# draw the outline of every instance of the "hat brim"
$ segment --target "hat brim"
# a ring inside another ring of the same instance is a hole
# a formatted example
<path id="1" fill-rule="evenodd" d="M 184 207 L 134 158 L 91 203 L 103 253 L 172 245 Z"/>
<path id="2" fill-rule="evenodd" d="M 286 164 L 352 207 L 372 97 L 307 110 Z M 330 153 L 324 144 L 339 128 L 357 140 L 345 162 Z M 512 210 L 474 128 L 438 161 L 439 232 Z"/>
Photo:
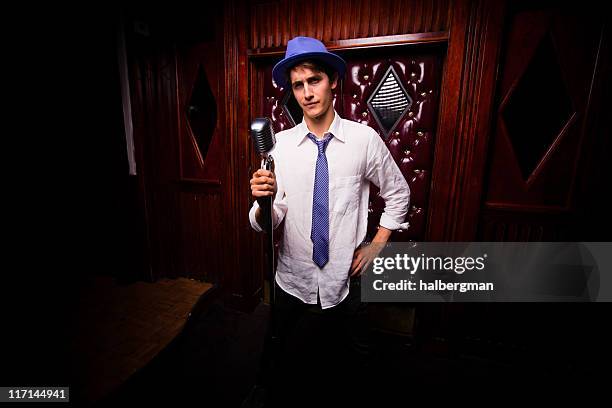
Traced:
<path id="1" fill-rule="evenodd" d="M 327 52 L 310 52 L 308 53 L 301 53 L 284 59 L 278 62 L 274 67 L 272 71 L 272 75 L 275 82 L 279 87 L 285 87 L 287 82 L 285 75 L 287 69 L 295 65 L 299 62 L 304 60 L 313 59 L 320 60 L 334 68 L 338 73 L 339 77 L 343 77 L 346 69 L 346 63 L 342 58 L 335 54 Z"/>

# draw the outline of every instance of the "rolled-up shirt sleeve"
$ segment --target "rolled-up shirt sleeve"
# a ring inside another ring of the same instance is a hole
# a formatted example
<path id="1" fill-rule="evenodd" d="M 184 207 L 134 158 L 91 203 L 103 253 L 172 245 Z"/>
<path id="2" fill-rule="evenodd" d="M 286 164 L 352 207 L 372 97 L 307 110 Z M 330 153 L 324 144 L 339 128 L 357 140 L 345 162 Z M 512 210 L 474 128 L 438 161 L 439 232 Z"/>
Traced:
<path id="1" fill-rule="evenodd" d="M 287 201 L 281 175 L 277 172 L 275 172 L 277 187 L 277 193 L 274 201 L 273 210 L 273 228 L 276 229 L 283 220 L 287 211 Z M 259 207 L 257 200 L 255 200 L 249 212 L 249 218 L 252 228 L 258 232 L 264 231 L 258 223 L 255 216 L 256 212 Z"/>
<path id="2" fill-rule="evenodd" d="M 390 230 L 407 229 L 410 223 L 405 222 L 410 202 L 410 189 L 404 177 L 389 151 L 387 147 L 377 133 L 373 129 L 371 138 L 368 147 L 366 172 L 366 178 L 375 184 L 380 190 L 380 195 L 385 202 L 385 207 L 380 219 L 379 225 Z"/>

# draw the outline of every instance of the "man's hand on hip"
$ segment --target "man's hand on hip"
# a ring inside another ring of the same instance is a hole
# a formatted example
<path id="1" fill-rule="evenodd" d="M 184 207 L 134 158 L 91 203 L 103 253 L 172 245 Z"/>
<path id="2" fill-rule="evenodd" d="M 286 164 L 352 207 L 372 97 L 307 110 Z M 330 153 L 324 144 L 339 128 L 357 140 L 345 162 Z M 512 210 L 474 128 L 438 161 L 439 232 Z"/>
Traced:
<path id="1" fill-rule="evenodd" d="M 377 233 L 370 244 L 356 249 L 354 253 L 352 264 L 349 273 L 349 277 L 361 276 L 365 271 L 369 265 L 378 255 L 381 252 L 391 235 L 392 231 L 379 225 Z"/>
<path id="2" fill-rule="evenodd" d="M 369 244 L 361 247 L 360 247 L 355 250 L 349 276 L 352 277 L 358 277 L 362 275 L 365 271 L 369 265 L 378 255 L 384 247 L 385 243 L 383 242 L 373 242 Z"/>

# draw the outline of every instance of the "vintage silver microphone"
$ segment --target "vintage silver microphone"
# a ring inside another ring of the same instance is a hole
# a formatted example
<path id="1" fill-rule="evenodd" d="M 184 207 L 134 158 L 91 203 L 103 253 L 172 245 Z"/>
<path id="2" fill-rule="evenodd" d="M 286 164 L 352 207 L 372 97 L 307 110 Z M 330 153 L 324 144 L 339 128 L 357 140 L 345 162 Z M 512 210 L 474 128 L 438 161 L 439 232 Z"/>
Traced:
<path id="1" fill-rule="evenodd" d="M 273 149 L 276 142 L 275 136 L 270 119 L 266 118 L 257 118 L 252 121 L 250 128 L 250 133 L 255 149 L 262 156 L 261 168 L 274 172 L 274 159 L 270 153 Z M 275 301 L 275 263 L 274 254 L 273 221 L 272 216 L 273 206 L 272 197 L 265 197 L 258 200 L 262 213 L 264 222 L 263 229 L 267 232 L 266 247 L 268 253 L 270 285 L 270 302 L 273 308 Z"/>
<path id="2" fill-rule="evenodd" d="M 250 132 L 251 130 L 251 135 L 256 151 L 264 157 L 268 157 L 268 153 L 273 149 L 276 142 L 275 136 L 270 119 L 266 118 L 257 118 L 251 123 Z"/>
<path id="3" fill-rule="evenodd" d="M 251 136 L 255 149 L 262 156 L 261 168 L 264 169 L 273 171 L 274 165 L 273 157 L 269 154 L 273 149 L 276 142 L 275 135 L 271 125 L 271 121 L 267 118 L 257 118 L 251 123 L 250 130 Z M 272 204 L 270 196 L 257 200 L 261 204 L 265 204 L 261 206 L 261 208 L 264 214 L 265 225 L 263 226 L 267 233 L 272 233 Z"/>

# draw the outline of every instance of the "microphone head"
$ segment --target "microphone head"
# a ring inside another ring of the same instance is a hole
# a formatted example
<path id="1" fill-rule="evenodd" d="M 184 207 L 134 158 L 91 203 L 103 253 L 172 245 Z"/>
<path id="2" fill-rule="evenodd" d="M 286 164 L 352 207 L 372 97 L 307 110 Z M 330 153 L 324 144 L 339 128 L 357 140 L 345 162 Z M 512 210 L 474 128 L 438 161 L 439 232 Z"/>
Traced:
<path id="1" fill-rule="evenodd" d="M 257 118 L 251 122 L 250 132 L 256 151 L 261 154 L 266 154 L 272 150 L 276 142 L 275 136 L 270 119 L 266 118 Z"/>

